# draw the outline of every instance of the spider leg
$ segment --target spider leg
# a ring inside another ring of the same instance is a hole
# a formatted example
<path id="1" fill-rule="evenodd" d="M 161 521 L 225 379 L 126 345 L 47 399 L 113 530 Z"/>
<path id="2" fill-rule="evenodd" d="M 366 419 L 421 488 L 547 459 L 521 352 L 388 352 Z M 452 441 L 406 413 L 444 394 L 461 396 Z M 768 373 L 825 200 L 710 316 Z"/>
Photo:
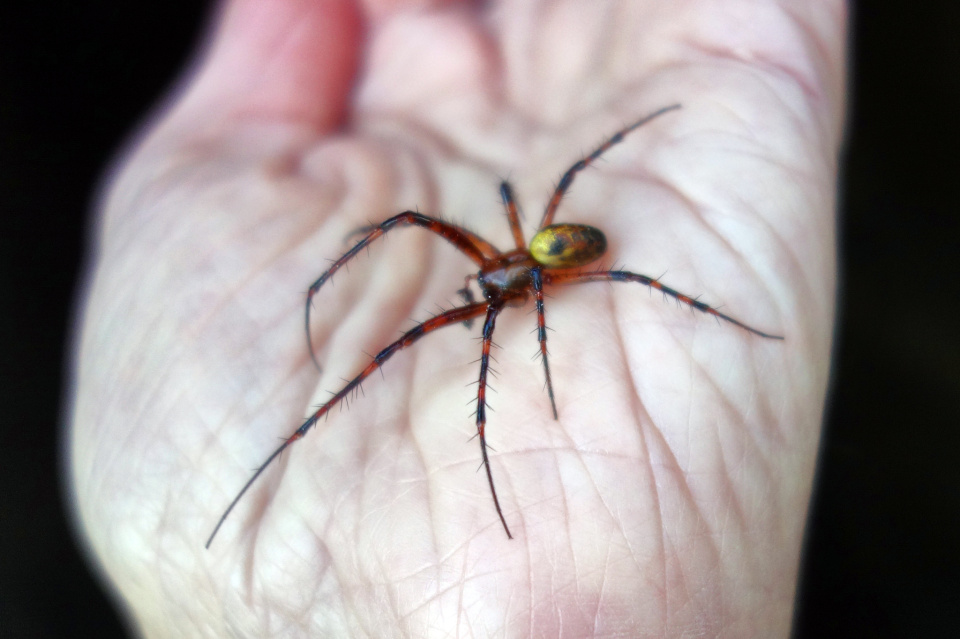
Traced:
<path id="1" fill-rule="evenodd" d="M 526 248 L 526 244 L 520 223 L 518 208 L 513 193 L 511 185 L 506 181 L 502 181 L 500 187 L 501 197 L 506 210 L 511 231 L 517 248 L 522 250 Z"/>
<path id="2" fill-rule="evenodd" d="M 611 147 L 623 140 L 626 135 L 655 118 L 667 112 L 680 108 L 681 104 L 674 104 L 660 109 L 648 115 L 619 131 L 589 155 L 571 166 L 562 177 L 546 207 L 539 229 L 543 228 L 551 224 L 559 204 L 572 182 L 576 174 L 587 167 Z"/>
<path id="3" fill-rule="evenodd" d="M 313 297 L 319 290 L 338 270 L 372 242 L 394 228 L 411 225 L 421 227 L 444 238 L 478 265 L 482 266 L 491 258 L 499 255 L 499 251 L 491 244 L 468 230 L 435 218 L 410 211 L 406 211 L 392 217 L 377 225 L 362 228 L 357 232 L 370 232 L 337 260 L 310 286 L 307 294 L 305 316 L 305 328 L 310 356 L 316 367 L 320 367 L 315 355 L 310 328 L 310 314 Z"/>
<path id="4" fill-rule="evenodd" d="M 487 451 L 487 446 L 485 437 L 487 376 L 489 369 L 490 351 L 492 344 L 492 337 L 497 316 L 502 309 L 502 305 L 495 305 L 491 304 L 487 307 L 486 318 L 483 327 L 481 365 L 478 386 L 478 403 L 476 415 L 476 422 L 482 457 L 482 462 L 485 469 L 489 485 L 497 513 L 509 539 L 513 538 L 501 509 L 495 488 Z"/>
<path id="5" fill-rule="evenodd" d="M 411 345 L 425 335 L 438 329 L 482 315 L 487 309 L 488 304 L 484 301 L 448 310 L 429 319 L 407 331 L 397 340 L 380 351 L 358 376 L 351 380 L 329 400 L 321 406 L 274 451 L 257 469 L 226 509 L 207 541 L 205 547 L 209 548 L 215 536 L 227 518 L 243 496 L 270 464 L 290 445 L 304 436 L 330 410 L 346 398 L 370 375 L 377 370 L 395 353 Z"/>
<path id="6" fill-rule="evenodd" d="M 783 336 L 769 334 L 749 326 L 727 315 L 720 312 L 706 304 L 677 291 L 662 284 L 656 279 L 626 271 L 571 272 L 559 273 L 551 273 L 547 271 L 544 275 L 545 282 L 549 284 L 562 285 L 598 281 L 623 282 L 636 282 L 658 290 L 689 306 L 694 309 L 726 321 L 758 336 L 771 339 L 784 340 Z"/>
<path id="7" fill-rule="evenodd" d="M 546 340 L 547 338 L 544 312 L 543 277 L 540 267 L 531 271 L 538 318 L 538 338 L 540 347 L 540 351 L 545 373 L 546 385 L 553 413 L 554 419 L 558 419 L 558 416 L 548 360 Z"/>

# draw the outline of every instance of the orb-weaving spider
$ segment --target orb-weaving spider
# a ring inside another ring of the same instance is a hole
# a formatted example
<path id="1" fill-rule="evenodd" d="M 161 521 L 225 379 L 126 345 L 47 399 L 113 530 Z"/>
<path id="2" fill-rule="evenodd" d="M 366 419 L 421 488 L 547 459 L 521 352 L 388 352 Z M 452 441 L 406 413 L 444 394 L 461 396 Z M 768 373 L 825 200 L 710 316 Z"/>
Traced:
<path id="1" fill-rule="evenodd" d="M 291 444 L 300 439 L 332 408 L 349 396 L 371 374 L 395 353 L 411 345 L 421 337 L 438 329 L 484 316 L 476 415 L 476 424 L 482 459 L 496 511 L 509 539 L 513 539 L 498 500 L 488 457 L 485 434 L 487 381 L 493 332 L 498 315 L 505 307 L 523 305 L 532 294 L 535 300 L 538 324 L 537 332 L 547 391 L 554 418 L 558 417 L 547 354 L 544 309 L 544 286 L 600 281 L 640 283 L 655 289 L 699 311 L 710 314 L 764 338 L 779 339 L 783 337 L 762 332 L 660 283 L 657 279 L 623 270 L 580 270 L 604 255 L 607 247 L 605 235 L 595 227 L 579 224 L 552 224 L 557 208 L 576 175 L 631 132 L 653 119 L 680 106 L 676 104 L 655 111 L 618 132 L 589 155 L 571 166 L 562 177 L 547 205 L 537 232 L 527 248 L 520 224 L 517 206 L 509 182 L 501 182 L 500 192 L 516 247 L 503 253 L 487 241 L 462 227 L 412 211 L 400 213 L 379 224 L 358 230 L 367 235 L 341 257 L 309 287 L 306 306 L 306 333 L 311 356 L 316 361 L 310 335 L 310 311 L 312 298 L 334 273 L 372 242 L 394 228 L 411 225 L 421 227 L 444 238 L 479 266 L 478 274 L 466 277 L 466 282 L 476 278 L 484 297 L 484 301 L 476 301 L 467 285 L 458 291 L 466 304 L 440 313 L 407 331 L 397 340 L 380 351 L 362 371 L 320 407 L 261 464 L 226 509 L 206 543 L 208 547 L 224 522 L 246 492 L 269 465 Z"/>

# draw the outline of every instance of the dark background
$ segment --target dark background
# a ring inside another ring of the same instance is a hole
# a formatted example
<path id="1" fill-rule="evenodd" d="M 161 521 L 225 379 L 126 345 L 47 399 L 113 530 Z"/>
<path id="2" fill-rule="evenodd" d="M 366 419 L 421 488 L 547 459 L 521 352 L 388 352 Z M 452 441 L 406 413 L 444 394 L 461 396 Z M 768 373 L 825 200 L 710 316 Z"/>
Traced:
<path id="1" fill-rule="evenodd" d="M 960 258 L 960 3 L 946 0 L 919 2 L 872 0 L 855 8 L 851 44 L 851 101 L 840 220 L 842 275 L 834 377 L 797 607 L 796 637 L 954 637 L 960 627 L 960 429 Z M 209 9 L 201 1 L 169 0 L 165 3 L 65 2 L 5 3 L 0 12 L 0 336 L 0 623 L 0 637 L 125 636 L 119 619 L 79 554 L 64 515 L 58 445 L 65 340 L 92 193 L 106 161 L 170 83 L 195 44 Z"/>

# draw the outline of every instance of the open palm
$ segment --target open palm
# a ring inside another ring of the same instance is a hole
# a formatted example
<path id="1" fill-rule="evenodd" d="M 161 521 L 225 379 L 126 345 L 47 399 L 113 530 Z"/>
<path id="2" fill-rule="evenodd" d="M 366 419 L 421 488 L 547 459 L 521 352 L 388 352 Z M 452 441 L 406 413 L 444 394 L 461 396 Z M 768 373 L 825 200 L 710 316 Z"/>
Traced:
<path id="1" fill-rule="evenodd" d="M 828 369 L 834 278 L 832 218 L 842 96 L 842 4 L 823 4 L 794 15 L 728 3 L 511 3 L 416 10 L 339 1 L 228 2 L 203 63 L 120 165 L 105 198 L 78 343 L 70 450 L 78 516 L 100 564 L 145 634 L 197 636 L 775 636 L 787 633 Z M 302 305 L 307 285 L 339 255 L 351 231 L 409 208 L 462 224 L 505 250 L 513 242 L 495 188 L 503 176 L 514 184 L 529 238 L 558 175 L 606 136 L 644 114 L 677 101 L 684 106 L 636 131 L 576 180 L 556 219 L 599 226 L 611 244 L 602 266 L 626 268 L 661 280 L 785 341 L 766 340 L 667 303 L 638 284 L 587 284 L 550 290 L 545 308 L 559 420 L 554 421 L 543 385 L 532 308 L 507 309 L 498 321 L 488 438 L 501 503 L 515 539 L 508 540 L 493 509 L 467 404 L 476 397 L 479 325 L 446 327 L 392 358 L 350 403 L 285 452 L 247 493 L 207 551 L 203 545 L 225 506 L 271 450 L 400 331 L 459 301 L 455 292 L 476 266 L 434 235 L 415 229 L 393 231 L 318 293 L 312 329 L 323 371 L 315 371 L 304 343 Z"/>

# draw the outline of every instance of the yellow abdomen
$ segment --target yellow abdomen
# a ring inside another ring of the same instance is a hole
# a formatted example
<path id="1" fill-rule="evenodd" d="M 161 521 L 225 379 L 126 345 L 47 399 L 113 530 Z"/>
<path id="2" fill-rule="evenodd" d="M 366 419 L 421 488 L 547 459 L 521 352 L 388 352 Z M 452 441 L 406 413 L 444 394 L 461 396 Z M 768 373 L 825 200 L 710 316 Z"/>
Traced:
<path id="1" fill-rule="evenodd" d="M 529 251 L 533 258 L 542 265 L 549 268 L 566 268 L 582 266 L 594 261 L 605 253 L 607 246 L 605 235 L 598 229 L 587 225 L 575 224 L 555 224 L 543 228 L 531 239 Z"/>

